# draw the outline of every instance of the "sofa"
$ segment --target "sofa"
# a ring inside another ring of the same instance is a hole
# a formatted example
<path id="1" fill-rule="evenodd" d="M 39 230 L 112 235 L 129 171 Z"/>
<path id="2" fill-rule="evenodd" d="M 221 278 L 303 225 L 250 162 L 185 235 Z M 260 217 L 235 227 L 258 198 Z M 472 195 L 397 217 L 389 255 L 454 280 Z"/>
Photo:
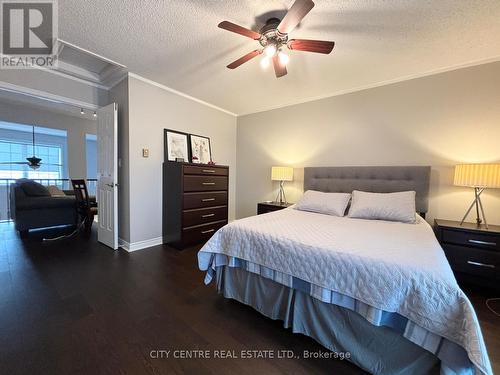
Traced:
<path id="1" fill-rule="evenodd" d="M 22 237 L 26 237 L 31 229 L 36 229 L 67 225 L 77 225 L 78 221 L 78 215 L 76 207 L 76 200 L 72 192 L 64 192 L 59 190 L 60 193 L 51 193 L 48 188 L 34 181 L 26 179 L 20 179 L 10 186 L 10 202 L 11 216 L 15 223 L 15 227 L 20 233 Z"/>

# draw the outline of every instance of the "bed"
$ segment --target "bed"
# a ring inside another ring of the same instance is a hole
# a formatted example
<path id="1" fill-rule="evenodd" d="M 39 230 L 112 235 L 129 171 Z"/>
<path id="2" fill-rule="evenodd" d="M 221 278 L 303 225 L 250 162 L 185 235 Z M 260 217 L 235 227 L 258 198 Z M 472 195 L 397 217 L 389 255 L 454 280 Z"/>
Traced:
<path id="1" fill-rule="evenodd" d="M 301 211 L 291 208 L 233 222 L 219 230 L 198 253 L 199 268 L 206 272 L 205 283 L 215 281 L 219 292 L 227 298 L 232 298 L 251 306 L 269 318 L 281 320 L 294 331 L 312 337 L 331 351 L 349 353 L 349 360 L 370 373 L 379 374 L 493 374 L 478 321 L 471 303 L 458 286 L 446 258 L 429 225 L 422 217 L 428 211 L 430 167 L 322 167 L 304 169 L 304 189 L 328 192 L 350 192 L 354 190 L 381 192 L 415 191 L 418 216 L 415 224 L 346 218 Z"/>

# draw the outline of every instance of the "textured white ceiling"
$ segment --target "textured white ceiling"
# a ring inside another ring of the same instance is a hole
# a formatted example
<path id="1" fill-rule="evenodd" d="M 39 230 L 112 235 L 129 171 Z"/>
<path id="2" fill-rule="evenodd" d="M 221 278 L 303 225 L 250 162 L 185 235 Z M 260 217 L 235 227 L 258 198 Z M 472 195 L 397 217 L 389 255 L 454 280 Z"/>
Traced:
<path id="1" fill-rule="evenodd" d="M 294 0 L 162 0 L 59 0 L 59 32 L 62 39 L 126 65 L 130 71 L 240 115 L 399 79 L 500 56 L 500 0 L 315 0 L 316 6 L 291 36 L 295 38 L 333 40 L 337 43 L 333 53 L 327 56 L 290 50 L 289 75 L 276 80 L 272 71 L 262 71 L 258 58 L 232 71 L 224 66 L 259 46 L 257 42 L 217 28 L 217 24 L 224 19 L 258 30 L 266 18 L 264 14 L 271 12 L 284 13 Z"/>

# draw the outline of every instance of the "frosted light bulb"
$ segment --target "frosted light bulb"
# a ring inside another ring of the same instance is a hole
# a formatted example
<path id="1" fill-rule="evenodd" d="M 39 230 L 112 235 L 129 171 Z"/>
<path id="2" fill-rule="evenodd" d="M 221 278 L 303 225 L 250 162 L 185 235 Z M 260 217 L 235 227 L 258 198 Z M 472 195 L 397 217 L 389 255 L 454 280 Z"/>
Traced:
<path id="1" fill-rule="evenodd" d="M 265 58 L 261 59 L 260 64 L 263 69 L 267 69 L 269 67 L 270 63 L 270 59 L 267 57 L 263 57 Z"/>
<path id="2" fill-rule="evenodd" d="M 264 48 L 264 52 L 267 57 L 272 57 L 276 52 L 276 46 L 274 44 L 270 44 Z"/>
<path id="3" fill-rule="evenodd" d="M 289 60 L 289 56 L 284 53 L 281 50 L 278 55 L 280 63 L 284 66 L 288 64 Z"/>

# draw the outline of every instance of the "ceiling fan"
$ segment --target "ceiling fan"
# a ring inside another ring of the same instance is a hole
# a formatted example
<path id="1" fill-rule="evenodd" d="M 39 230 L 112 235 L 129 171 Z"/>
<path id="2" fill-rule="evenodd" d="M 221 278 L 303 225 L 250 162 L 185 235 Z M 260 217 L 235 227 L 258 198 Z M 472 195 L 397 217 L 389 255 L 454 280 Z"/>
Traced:
<path id="1" fill-rule="evenodd" d="M 1 164 L 6 165 L 4 164 L 13 165 L 26 165 L 30 168 L 34 170 L 38 169 L 43 165 L 62 166 L 58 164 L 49 164 L 41 163 L 42 159 L 37 157 L 34 155 L 32 157 L 26 158 L 27 162 L 4 162 L 0 163 Z M 35 147 L 35 126 L 33 126 L 32 133 L 32 140 L 33 152 L 34 154 Z"/>
<path id="2" fill-rule="evenodd" d="M 282 20 L 275 18 L 269 19 L 259 33 L 227 21 L 221 22 L 218 27 L 247 37 L 258 41 L 262 47 L 247 54 L 228 65 L 227 68 L 234 69 L 254 58 L 264 53 L 265 57 L 260 64 L 265 68 L 270 65 L 270 59 L 272 61 L 277 79 L 287 74 L 286 66 L 290 57 L 283 52 L 285 45 L 289 50 L 294 50 L 326 54 L 330 54 L 334 47 L 335 43 L 331 41 L 325 41 L 301 39 L 289 39 L 289 34 L 302 20 L 311 10 L 315 5 L 312 0 L 296 0 Z"/>

